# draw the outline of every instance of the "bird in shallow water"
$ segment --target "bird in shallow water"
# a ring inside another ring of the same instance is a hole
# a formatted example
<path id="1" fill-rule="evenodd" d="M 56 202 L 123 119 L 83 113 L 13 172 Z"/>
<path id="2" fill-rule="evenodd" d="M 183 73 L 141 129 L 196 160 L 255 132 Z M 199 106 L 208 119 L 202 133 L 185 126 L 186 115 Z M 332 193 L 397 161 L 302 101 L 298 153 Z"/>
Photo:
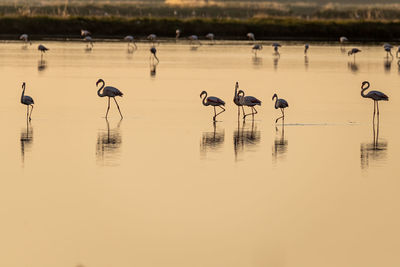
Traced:
<path id="1" fill-rule="evenodd" d="M 213 106 L 214 110 L 213 122 L 214 121 L 216 121 L 216 117 L 220 114 L 226 111 L 225 110 L 223 107 L 225 104 L 225 102 L 221 99 L 217 97 L 211 96 L 207 97 L 207 95 L 208 95 L 206 91 L 202 91 L 200 95 L 200 98 L 203 98 L 202 103 L 205 106 Z M 218 113 L 216 113 L 216 107 L 219 107 L 223 110 Z"/>
<path id="2" fill-rule="evenodd" d="M 117 96 L 123 97 L 123 93 L 120 90 L 116 88 L 111 86 L 106 86 L 105 88 L 105 83 L 103 79 L 99 79 L 96 83 L 96 86 L 98 86 L 100 82 L 102 85 L 98 91 L 97 92 L 98 96 L 101 97 L 108 97 L 108 106 L 105 118 L 107 118 L 110 107 L 110 98 L 113 98 L 120 114 L 122 120 L 123 117 L 118 104 L 115 98 Z M 103 89 L 102 93 L 99 92 Z"/>
<path id="3" fill-rule="evenodd" d="M 282 116 L 278 118 L 277 118 L 275 122 L 277 123 L 279 119 L 282 119 L 284 121 L 285 116 L 284 111 L 285 108 L 289 107 L 288 102 L 284 99 L 282 99 L 278 98 L 277 94 L 275 93 L 272 98 L 273 101 L 275 98 L 275 106 L 274 104 L 275 109 L 280 109 L 282 113 Z"/>
<path id="4" fill-rule="evenodd" d="M 373 100 L 374 100 L 374 118 L 377 111 L 378 118 L 379 116 L 379 109 L 378 102 L 381 101 L 388 101 L 389 99 L 389 97 L 385 94 L 383 92 L 372 90 L 374 91 L 369 91 L 366 95 L 364 92 L 370 87 L 370 83 L 367 81 L 363 81 L 361 87 L 361 96 L 365 98 L 369 98 Z"/>
<path id="5" fill-rule="evenodd" d="M 21 103 L 27 106 L 27 120 L 31 121 L 31 116 L 33 109 L 34 101 L 32 97 L 25 95 L 25 86 L 26 86 L 25 82 L 23 82 L 22 87 L 23 89 L 21 97 Z M 29 107 L 31 107 L 31 111 L 29 115 Z"/>

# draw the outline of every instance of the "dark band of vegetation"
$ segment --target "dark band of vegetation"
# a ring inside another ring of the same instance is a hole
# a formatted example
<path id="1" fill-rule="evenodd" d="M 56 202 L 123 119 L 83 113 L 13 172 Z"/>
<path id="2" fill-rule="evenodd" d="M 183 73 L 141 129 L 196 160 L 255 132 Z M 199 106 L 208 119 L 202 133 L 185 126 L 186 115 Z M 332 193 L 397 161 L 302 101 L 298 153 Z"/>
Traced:
<path id="1" fill-rule="evenodd" d="M 175 29 L 180 29 L 183 37 L 195 34 L 201 38 L 209 32 L 213 32 L 217 39 L 245 39 L 247 32 L 253 32 L 257 39 L 274 39 L 337 40 L 339 36 L 346 36 L 353 41 L 393 41 L 398 40 L 400 33 L 400 22 L 360 21 L 312 20 L 284 18 L 272 19 L 252 19 L 246 20 L 224 19 L 202 19 L 146 18 L 96 17 L 91 18 L 85 17 L 70 17 L 66 18 L 50 17 L 0 17 L 0 35 L 17 35 L 27 32 L 34 39 L 39 36 L 54 37 L 79 38 L 80 29 L 86 29 L 92 32 L 93 38 L 118 38 L 130 34 L 140 38 L 154 32 L 158 37 L 175 37 Z"/>

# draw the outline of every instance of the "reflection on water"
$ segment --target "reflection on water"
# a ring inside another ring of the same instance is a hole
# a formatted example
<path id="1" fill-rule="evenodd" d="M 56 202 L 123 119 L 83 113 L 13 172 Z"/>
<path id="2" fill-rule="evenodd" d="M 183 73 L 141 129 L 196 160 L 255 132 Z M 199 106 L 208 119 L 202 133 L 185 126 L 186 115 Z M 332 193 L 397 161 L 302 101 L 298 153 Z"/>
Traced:
<path id="1" fill-rule="evenodd" d="M 199 47 L 198 45 L 191 45 L 190 47 L 190 51 L 197 51 Z"/>
<path id="2" fill-rule="evenodd" d="M 355 62 L 350 61 L 349 63 L 348 61 L 348 68 L 351 72 L 356 73 L 359 71 L 359 65 L 354 61 Z"/>
<path id="3" fill-rule="evenodd" d="M 390 73 L 391 69 L 391 65 L 393 61 L 393 58 L 386 58 L 384 62 L 384 69 L 385 73 Z"/>
<path id="4" fill-rule="evenodd" d="M 272 154 L 274 163 L 275 163 L 279 160 L 283 159 L 288 149 L 288 142 L 289 141 L 285 140 L 284 131 L 284 124 L 282 124 L 282 127 L 280 131 L 277 127 L 276 130 L 276 132 L 277 134 L 274 141 L 273 151 Z"/>
<path id="5" fill-rule="evenodd" d="M 122 118 L 118 123 L 116 127 L 110 130 L 109 120 L 105 119 L 107 127 L 107 130 L 100 130 L 97 137 L 96 154 L 97 161 L 103 165 L 116 165 L 117 161 L 120 156 L 120 151 L 122 140 L 120 131 L 120 127 L 122 120 Z"/>
<path id="6" fill-rule="evenodd" d="M 340 51 L 342 54 L 346 53 L 346 48 L 342 46 L 340 47 Z"/>
<path id="7" fill-rule="evenodd" d="M 274 56 L 273 59 L 273 64 L 274 70 L 277 70 L 279 61 L 280 60 L 280 56 Z"/>
<path id="8" fill-rule="evenodd" d="M 37 67 L 39 72 L 42 71 L 43 71 L 47 68 L 47 64 L 46 60 L 41 59 L 41 60 L 38 61 L 38 65 Z"/>
<path id="9" fill-rule="evenodd" d="M 21 149 L 21 154 L 22 162 L 24 165 L 25 159 L 25 153 L 29 151 L 30 151 L 32 145 L 33 139 L 33 130 L 30 123 L 27 119 L 27 124 L 25 129 L 24 127 L 21 131 L 20 137 Z"/>
<path id="10" fill-rule="evenodd" d="M 255 66 L 262 66 L 263 62 L 263 59 L 260 57 L 255 56 L 253 57 L 252 58 L 252 64 Z"/>
<path id="11" fill-rule="evenodd" d="M 238 119 L 237 128 L 234 132 L 233 137 L 233 143 L 234 147 L 235 159 L 237 159 L 237 156 L 241 153 L 247 150 L 251 151 L 252 150 L 257 147 L 261 140 L 261 134 L 259 130 L 257 130 L 257 126 L 253 120 L 251 124 L 247 124 L 247 126 L 245 121 L 244 120 L 241 127 Z"/>
<path id="12" fill-rule="evenodd" d="M 207 151 L 209 151 L 216 150 L 220 148 L 224 142 L 225 134 L 224 130 L 218 130 L 217 132 L 217 122 L 213 122 L 213 132 L 203 132 L 201 141 L 200 146 L 200 150 L 202 155 L 205 155 Z"/>
<path id="13" fill-rule="evenodd" d="M 361 168 L 364 169 L 368 168 L 370 164 L 370 160 L 373 162 L 377 163 L 386 159 L 387 153 L 387 149 L 388 145 L 387 141 L 383 140 L 382 139 L 379 143 L 379 115 L 377 121 L 377 125 L 375 128 L 375 121 L 373 121 L 373 141 L 372 143 L 368 142 L 361 143 L 360 146 L 360 150 Z"/>
<path id="14" fill-rule="evenodd" d="M 306 71 L 308 69 L 309 65 L 309 59 L 307 55 L 305 55 L 304 58 L 304 64 Z"/>

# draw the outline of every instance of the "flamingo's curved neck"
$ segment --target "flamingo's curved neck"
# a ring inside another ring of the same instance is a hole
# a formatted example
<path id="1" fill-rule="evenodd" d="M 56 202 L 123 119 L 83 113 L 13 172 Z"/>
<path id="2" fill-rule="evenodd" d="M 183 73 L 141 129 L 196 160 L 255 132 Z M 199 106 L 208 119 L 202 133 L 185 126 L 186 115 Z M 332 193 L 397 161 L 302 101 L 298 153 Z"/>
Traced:
<path id="1" fill-rule="evenodd" d="M 234 97 L 237 98 L 238 96 L 238 91 L 237 93 L 238 85 L 235 85 L 235 93 Z"/>
<path id="2" fill-rule="evenodd" d="M 275 98 L 275 109 L 278 109 L 278 96 L 275 94 L 273 97 L 274 100 Z"/>
<path id="3" fill-rule="evenodd" d="M 104 97 L 104 93 L 100 93 L 100 91 L 104 88 L 105 84 L 105 82 L 103 80 L 99 81 L 103 84 L 102 85 L 100 88 L 97 92 L 98 96 L 100 97 Z"/>
<path id="4" fill-rule="evenodd" d="M 207 96 L 207 92 L 206 92 L 202 95 L 204 95 L 202 102 L 204 106 L 207 106 L 206 101 Z"/>
<path id="5" fill-rule="evenodd" d="M 365 84 L 367 85 L 365 88 L 363 84 L 361 88 L 362 89 L 361 92 L 361 96 L 365 98 L 367 96 L 363 93 L 370 87 L 370 84 L 368 83 Z"/>
<path id="6" fill-rule="evenodd" d="M 25 89 L 25 84 L 21 87 L 23 87 L 23 89 L 21 97 L 21 104 L 23 101 Z"/>

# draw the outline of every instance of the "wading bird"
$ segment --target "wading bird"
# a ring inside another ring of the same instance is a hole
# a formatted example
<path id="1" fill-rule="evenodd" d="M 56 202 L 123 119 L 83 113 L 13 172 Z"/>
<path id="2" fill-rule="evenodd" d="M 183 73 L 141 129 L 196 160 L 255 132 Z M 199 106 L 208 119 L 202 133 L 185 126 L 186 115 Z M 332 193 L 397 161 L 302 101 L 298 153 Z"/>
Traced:
<path id="1" fill-rule="evenodd" d="M 274 47 L 274 50 L 276 55 L 280 55 L 279 51 L 278 50 L 280 46 L 281 48 L 281 45 L 280 44 L 275 42 L 274 44 L 273 42 L 272 46 Z"/>
<path id="2" fill-rule="evenodd" d="M 202 44 L 200 42 L 197 35 L 192 35 L 188 37 L 189 41 L 191 42 L 188 42 L 192 45 L 194 43 L 196 43 L 200 45 Z"/>
<path id="3" fill-rule="evenodd" d="M 372 91 L 368 92 L 365 96 L 364 91 L 366 90 L 370 87 L 370 83 L 367 81 L 363 81 L 361 87 L 361 96 L 365 98 L 369 98 L 373 100 L 374 100 L 374 119 L 375 117 L 376 110 L 377 112 L 378 118 L 379 116 L 379 110 L 378 101 L 388 101 L 389 99 L 389 97 L 385 94 L 379 91 Z"/>
<path id="4" fill-rule="evenodd" d="M 108 106 L 105 118 L 107 118 L 110 107 L 110 98 L 113 98 L 120 114 L 122 120 L 123 117 L 118 104 L 115 98 L 117 96 L 123 97 L 123 93 L 118 89 L 114 87 L 108 86 L 105 87 L 105 83 L 103 79 L 99 79 L 96 83 L 96 87 L 100 84 L 98 83 L 102 83 L 102 85 L 98 91 L 97 92 L 98 96 L 101 97 L 108 97 Z M 100 92 L 103 88 L 103 92 L 101 94 Z"/>
<path id="5" fill-rule="evenodd" d="M 282 116 L 278 118 L 277 118 L 275 122 L 277 123 L 279 119 L 282 119 L 284 121 L 285 116 L 284 113 L 284 109 L 288 107 L 289 107 L 288 103 L 287 101 L 283 99 L 279 99 L 276 93 L 275 93 L 272 98 L 273 101 L 275 98 L 275 109 L 280 109 L 282 113 Z"/>
<path id="6" fill-rule="evenodd" d="M 388 58 L 389 57 L 389 53 L 390 55 L 393 59 L 393 56 L 391 52 L 391 50 L 393 47 L 391 44 L 385 43 L 383 47 L 384 47 L 384 49 L 387 53 L 386 57 Z"/>
<path id="7" fill-rule="evenodd" d="M 209 106 L 209 105 L 213 106 L 214 110 L 213 122 L 214 121 L 216 121 L 216 117 L 220 114 L 224 112 L 226 110 L 222 107 L 226 104 L 225 103 L 222 99 L 213 96 L 207 97 L 207 93 L 206 91 L 202 91 L 200 95 L 200 98 L 203 98 L 202 103 L 205 106 Z M 223 110 L 218 113 L 216 113 L 216 106 L 220 107 Z M 204 94 L 204 99 L 203 97 Z"/>
<path id="8" fill-rule="evenodd" d="M 134 40 L 134 37 L 132 35 L 128 35 L 124 37 L 124 40 L 127 41 L 128 44 L 128 48 L 132 46 L 133 49 L 133 46 L 136 50 L 137 48 L 137 46 Z"/>
<path id="9" fill-rule="evenodd" d="M 213 33 L 208 33 L 205 37 L 208 39 L 212 42 L 214 42 L 214 37 L 215 37 Z"/>
<path id="10" fill-rule="evenodd" d="M 81 36 L 84 37 L 92 35 L 91 34 L 91 32 L 90 31 L 81 29 Z"/>
<path id="11" fill-rule="evenodd" d="M 342 45 L 349 40 L 348 39 L 348 38 L 344 36 L 340 37 L 339 40 L 340 44 L 342 44 Z"/>
<path id="12" fill-rule="evenodd" d="M 247 35 L 246 35 L 249 40 L 251 40 L 255 41 L 255 35 L 252 33 L 247 33 Z"/>
<path id="13" fill-rule="evenodd" d="M 257 56 L 257 51 L 259 51 L 263 49 L 263 46 L 260 44 L 256 44 L 252 47 L 252 51 L 256 54 L 254 55 Z"/>
<path id="14" fill-rule="evenodd" d="M 348 52 L 348 56 L 354 55 L 354 61 L 355 59 L 355 55 L 360 52 L 361 52 L 361 50 L 357 48 L 353 48 L 349 51 Z"/>
<path id="15" fill-rule="evenodd" d="M 150 54 L 150 59 L 151 61 L 154 57 L 157 61 L 158 63 L 159 61 L 159 60 L 157 56 L 156 57 L 156 52 L 157 52 L 156 48 L 154 46 L 150 48 L 151 56 Z"/>
<path id="16" fill-rule="evenodd" d="M 241 96 L 238 95 L 238 90 L 239 86 L 238 82 L 236 82 L 235 87 L 235 91 L 233 101 L 238 107 L 238 118 L 240 115 L 240 107 L 242 107 L 242 111 L 244 115 L 244 108 L 241 102 Z"/>
<path id="17" fill-rule="evenodd" d="M 29 42 L 29 38 L 28 34 L 23 34 L 18 38 L 21 40 L 25 43 L 29 43 L 28 42 L 31 44 L 33 43 Z"/>
<path id="18" fill-rule="evenodd" d="M 243 90 L 239 90 L 238 95 L 240 100 L 240 104 L 243 106 L 247 106 L 251 108 L 252 112 L 248 114 L 243 114 L 243 119 L 245 119 L 247 115 L 252 115 L 252 116 L 254 120 L 254 115 L 258 113 L 254 106 L 258 105 L 261 106 L 261 101 L 256 98 L 252 96 L 245 96 L 245 94 Z"/>
<path id="19" fill-rule="evenodd" d="M 153 43 L 155 43 L 157 39 L 157 36 L 155 34 L 151 34 L 147 36 L 147 39 Z"/>
<path id="20" fill-rule="evenodd" d="M 42 58 L 44 53 L 48 50 L 50 50 L 44 46 L 45 45 L 39 44 L 38 49 L 41 53 L 41 58 Z"/>
<path id="21" fill-rule="evenodd" d="M 304 54 L 306 55 L 308 51 L 309 48 L 309 44 L 305 44 L 304 49 Z"/>
<path id="22" fill-rule="evenodd" d="M 32 97 L 25 95 L 25 86 L 26 86 L 25 82 L 23 82 L 22 87 L 23 89 L 21 97 L 21 103 L 27 106 L 27 120 L 31 121 L 31 115 L 33 110 L 34 100 L 33 101 Z M 31 107 L 31 111 L 29 114 L 29 105 Z"/>

